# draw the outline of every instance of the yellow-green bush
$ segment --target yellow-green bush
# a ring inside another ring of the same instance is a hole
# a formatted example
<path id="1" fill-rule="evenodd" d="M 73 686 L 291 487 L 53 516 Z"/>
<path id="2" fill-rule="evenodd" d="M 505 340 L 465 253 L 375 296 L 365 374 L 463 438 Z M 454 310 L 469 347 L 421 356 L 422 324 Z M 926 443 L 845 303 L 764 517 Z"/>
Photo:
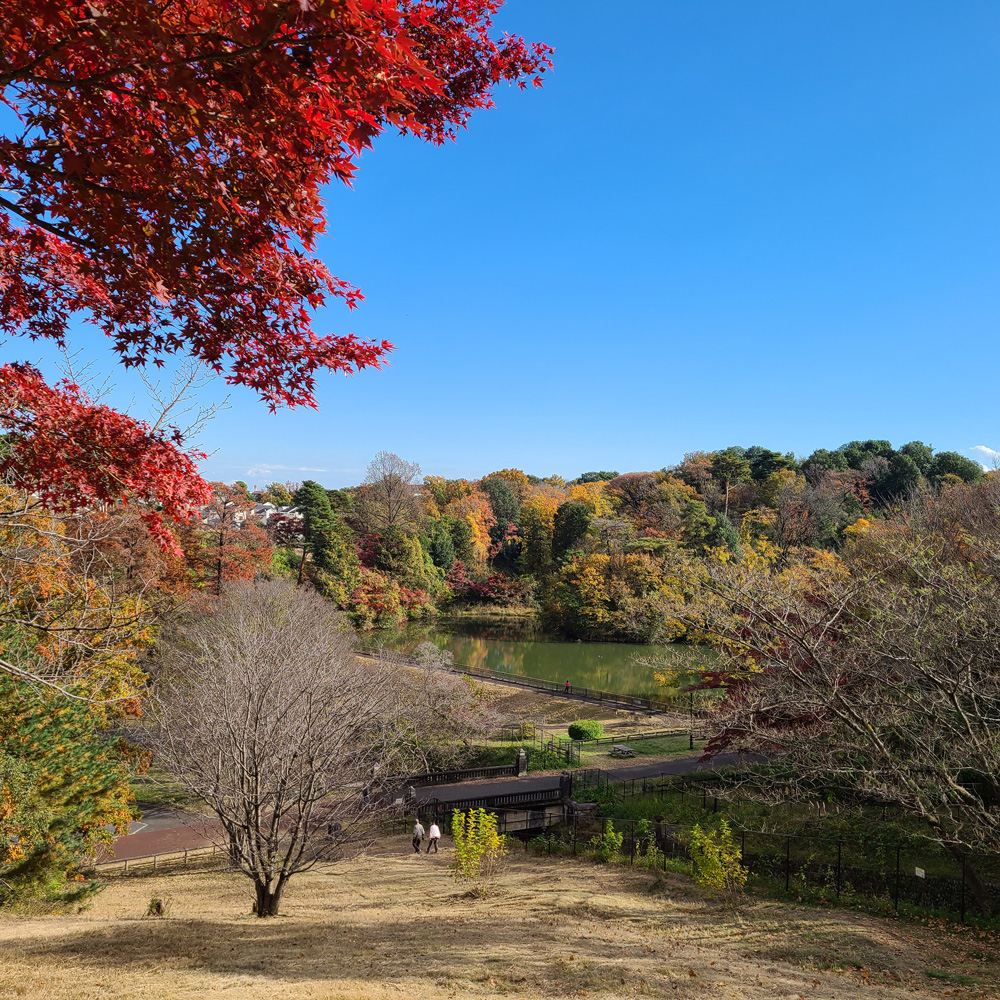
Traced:
<path id="1" fill-rule="evenodd" d="M 729 905 L 735 907 L 743 895 L 749 871 L 741 864 L 742 855 L 727 821 L 723 818 L 718 829 L 706 831 L 697 823 L 693 828 L 689 845 L 689 854 L 694 867 L 695 878 L 702 886 L 718 895 Z"/>
<path id="2" fill-rule="evenodd" d="M 488 895 L 492 890 L 501 871 L 507 851 L 506 838 L 497 832 L 497 816 L 481 808 L 469 810 L 468 814 L 455 809 L 452 819 L 452 834 L 454 841 L 454 859 L 451 865 L 453 875 L 460 880 L 472 883 L 477 895 Z"/>

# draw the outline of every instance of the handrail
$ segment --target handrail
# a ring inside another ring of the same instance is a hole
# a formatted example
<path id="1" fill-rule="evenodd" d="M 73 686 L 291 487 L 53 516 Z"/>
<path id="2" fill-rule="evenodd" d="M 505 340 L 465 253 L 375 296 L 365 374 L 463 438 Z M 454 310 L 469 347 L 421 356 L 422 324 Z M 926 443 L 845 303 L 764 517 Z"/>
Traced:
<path id="1" fill-rule="evenodd" d="M 639 708 L 654 712 L 673 712 L 689 714 L 691 705 L 681 700 L 660 700 L 644 696 L 621 694 L 571 685 L 569 691 L 565 691 L 565 684 L 525 675 L 513 674 L 487 667 L 452 663 L 439 665 L 443 669 L 469 676 L 476 676 L 530 689 L 543 691 L 577 700 L 602 703 L 606 702 L 628 708 Z M 400 656 L 407 665 L 420 666 L 413 658 Z M 356 655 L 369 659 L 377 659 L 372 653 L 360 652 Z M 699 715 L 701 710 L 696 708 L 694 714 Z"/>

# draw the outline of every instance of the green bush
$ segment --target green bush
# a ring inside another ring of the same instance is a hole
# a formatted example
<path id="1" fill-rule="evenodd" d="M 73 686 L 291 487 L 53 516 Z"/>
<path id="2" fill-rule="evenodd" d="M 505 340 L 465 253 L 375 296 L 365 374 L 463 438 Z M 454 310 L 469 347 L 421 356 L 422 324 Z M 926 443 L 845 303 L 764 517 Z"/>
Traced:
<path id="1" fill-rule="evenodd" d="M 624 837 L 623 833 L 615 831 L 612 822 L 608 821 L 605 830 L 601 835 L 591 838 L 590 843 L 594 851 L 595 860 L 606 863 L 619 860 Z"/>
<path id="2" fill-rule="evenodd" d="M 473 883 L 473 894 L 485 897 L 493 892 L 508 851 L 506 838 L 497 832 L 497 816 L 480 808 L 464 813 L 459 810 L 453 810 L 451 830 L 454 843 L 453 860 L 451 864 L 452 874 L 458 879 Z"/>
<path id="3" fill-rule="evenodd" d="M 599 738 L 604 735 L 604 727 L 599 721 L 580 721 L 572 723 L 568 728 L 568 734 L 570 739 L 575 740 L 590 740 Z"/>
<path id="4" fill-rule="evenodd" d="M 694 825 L 689 844 L 689 852 L 694 868 L 695 879 L 704 887 L 717 894 L 734 910 L 743 896 L 749 871 L 741 864 L 742 855 L 726 820 L 722 819 L 717 830 L 704 831 L 699 824 Z"/>

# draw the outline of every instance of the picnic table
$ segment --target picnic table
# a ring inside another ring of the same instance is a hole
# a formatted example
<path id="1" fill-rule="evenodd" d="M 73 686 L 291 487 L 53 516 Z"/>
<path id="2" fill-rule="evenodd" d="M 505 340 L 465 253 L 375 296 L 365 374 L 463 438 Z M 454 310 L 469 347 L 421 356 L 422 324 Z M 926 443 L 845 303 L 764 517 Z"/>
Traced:
<path id="1" fill-rule="evenodd" d="M 610 752 L 610 756 L 620 758 L 630 758 L 636 756 L 636 752 L 632 747 L 625 745 L 613 745 Z"/>

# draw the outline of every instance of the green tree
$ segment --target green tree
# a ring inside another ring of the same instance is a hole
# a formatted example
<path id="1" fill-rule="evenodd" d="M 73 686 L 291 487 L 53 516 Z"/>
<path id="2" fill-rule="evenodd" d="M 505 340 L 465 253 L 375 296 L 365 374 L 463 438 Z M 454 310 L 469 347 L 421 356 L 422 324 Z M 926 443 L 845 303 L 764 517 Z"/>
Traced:
<path id="1" fill-rule="evenodd" d="M 928 475 L 930 469 L 933 462 L 934 454 L 933 449 L 929 446 L 919 441 L 913 441 L 902 446 L 899 450 L 900 453 L 909 457 L 915 462 L 922 475 Z"/>
<path id="2" fill-rule="evenodd" d="M 955 452 L 945 451 L 936 453 L 929 471 L 929 478 L 936 482 L 940 482 L 945 475 L 955 475 L 967 483 L 975 483 L 981 481 L 984 476 L 984 471 L 978 463 Z"/>
<path id="3" fill-rule="evenodd" d="M 562 561 L 582 540 L 586 535 L 590 525 L 591 515 L 585 504 L 575 501 L 566 501 L 557 508 L 554 519 L 552 549 L 553 559 L 557 562 Z"/>
<path id="4" fill-rule="evenodd" d="M 467 565 L 475 561 L 474 537 L 472 527 L 466 518 L 446 516 L 442 519 L 451 537 L 457 558 Z"/>
<path id="5" fill-rule="evenodd" d="M 602 481 L 609 481 L 618 477 L 620 472 L 615 471 L 596 471 L 586 472 L 580 475 L 576 481 L 578 483 L 583 484 Z"/>
<path id="6" fill-rule="evenodd" d="M 844 455 L 849 468 L 860 470 L 870 458 L 885 458 L 888 462 L 895 454 L 895 450 L 889 440 L 879 439 L 871 439 L 864 441 L 852 441 L 842 446 L 840 450 Z"/>
<path id="7" fill-rule="evenodd" d="M 435 565 L 447 573 L 453 565 L 457 557 L 454 541 L 448 526 L 442 518 L 434 522 L 429 542 L 429 552 Z"/>
<path id="8" fill-rule="evenodd" d="M 310 579 L 322 595 L 343 607 L 347 605 L 351 594 L 360 581 L 360 565 L 355 548 L 352 532 L 335 513 L 327 491 L 315 481 L 305 480 L 294 494 L 293 502 L 303 516 L 303 559 L 300 565 L 299 582 L 301 581 L 307 553 L 311 556 Z"/>
<path id="9" fill-rule="evenodd" d="M 303 521 L 303 532 L 307 549 L 312 555 L 313 563 L 317 568 L 330 571 L 329 551 L 332 535 L 336 528 L 337 522 L 326 490 L 315 481 L 306 480 L 301 485 L 292 498 L 292 502 L 302 515 Z"/>
<path id="10" fill-rule="evenodd" d="M 843 472 L 849 468 L 847 457 L 843 450 L 816 449 L 802 464 L 802 470 L 809 482 L 813 484 L 817 483 L 826 472 Z"/>
<path id="11" fill-rule="evenodd" d="M 919 487 L 922 477 L 917 462 L 909 455 L 896 451 L 888 460 L 888 468 L 872 485 L 872 491 L 884 504 L 908 496 Z"/>
<path id="12" fill-rule="evenodd" d="M 760 484 L 774 472 L 785 469 L 797 471 L 799 466 L 793 453 L 784 454 L 757 445 L 746 448 L 743 455 L 749 461 L 751 478 L 754 482 Z"/>
<path id="13" fill-rule="evenodd" d="M 744 482 L 751 480 L 751 467 L 742 448 L 733 446 L 716 453 L 712 456 L 711 467 L 712 476 L 725 485 L 725 500 L 724 513 L 728 518 L 728 508 L 730 493 L 730 488 L 733 483 Z"/>
<path id="14" fill-rule="evenodd" d="M 518 525 L 520 518 L 520 504 L 517 495 L 511 485 L 507 480 L 499 478 L 490 478 L 483 481 L 483 488 L 489 497 L 492 510 L 496 519 L 496 523 L 490 532 L 492 540 L 495 546 L 505 535 L 509 525 Z"/>
<path id="15" fill-rule="evenodd" d="M 714 516 L 714 527 L 708 543 L 718 547 L 725 547 L 736 556 L 740 556 L 742 551 L 739 533 L 728 517 L 720 513 Z"/>
<path id="16" fill-rule="evenodd" d="M 126 832 L 133 813 L 129 781 L 139 759 L 122 741 L 108 734 L 104 713 L 94 706 L 0 676 L 0 849 L 0 904 L 30 897 L 63 902 L 74 901 L 97 887 L 76 874 L 78 866 L 101 844 L 108 844 Z"/>

